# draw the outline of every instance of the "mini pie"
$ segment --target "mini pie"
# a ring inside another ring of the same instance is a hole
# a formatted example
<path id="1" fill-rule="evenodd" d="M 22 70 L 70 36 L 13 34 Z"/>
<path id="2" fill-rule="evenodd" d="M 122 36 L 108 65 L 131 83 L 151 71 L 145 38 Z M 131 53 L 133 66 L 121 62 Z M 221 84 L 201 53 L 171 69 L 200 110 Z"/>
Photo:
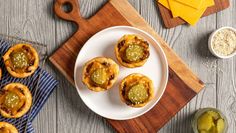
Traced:
<path id="1" fill-rule="evenodd" d="M 119 72 L 119 67 L 112 59 L 103 57 L 97 57 L 91 60 L 86 63 L 83 69 L 82 81 L 90 90 L 98 92 L 107 90 L 111 88 L 117 79 Z"/>
<path id="2" fill-rule="evenodd" d="M 153 82 L 147 77 L 141 74 L 135 73 L 124 78 L 121 83 L 119 89 L 121 100 L 127 104 L 128 106 L 135 107 L 142 107 L 146 105 L 149 101 L 153 99 L 154 95 L 154 91 Z"/>
<path id="3" fill-rule="evenodd" d="M 7 70 L 13 77 L 20 78 L 24 78 L 29 76 L 34 73 L 37 68 L 38 68 L 39 62 L 39 57 L 37 52 L 31 45 L 27 44 L 17 44 L 10 48 L 3 57 L 4 62 Z"/>
<path id="4" fill-rule="evenodd" d="M 18 133 L 18 131 L 15 126 L 12 125 L 12 124 L 5 122 L 0 122 L 0 133 Z"/>
<path id="5" fill-rule="evenodd" d="M 31 106 L 32 102 L 32 98 L 31 93 L 28 88 L 28 87 L 20 83 L 11 83 L 7 85 L 1 90 L 0 97 L 0 112 L 3 117 L 10 118 L 18 118 L 22 116 L 27 113 Z"/>
<path id="6" fill-rule="evenodd" d="M 148 42 L 143 40 L 142 38 L 135 35 L 124 35 L 118 42 L 116 46 L 115 47 L 115 53 L 116 57 L 120 64 L 126 67 L 132 68 L 137 67 L 143 66 L 147 60 L 150 54 L 149 50 L 149 46 Z"/>

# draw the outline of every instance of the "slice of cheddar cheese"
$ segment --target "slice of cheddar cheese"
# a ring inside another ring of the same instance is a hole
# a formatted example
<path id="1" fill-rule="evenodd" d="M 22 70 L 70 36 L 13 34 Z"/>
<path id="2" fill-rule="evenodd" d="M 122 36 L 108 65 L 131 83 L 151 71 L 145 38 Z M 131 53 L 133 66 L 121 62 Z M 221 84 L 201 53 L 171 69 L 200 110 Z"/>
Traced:
<path id="1" fill-rule="evenodd" d="M 196 9 L 200 9 L 202 5 L 202 3 L 206 0 L 174 0 L 176 1 L 187 6 L 189 6 Z"/>
<path id="2" fill-rule="evenodd" d="M 197 22 L 201 17 L 207 8 L 208 7 L 214 5 L 214 0 L 204 0 L 204 3 L 203 3 L 201 8 L 199 9 L 195 9 L 191 7 L 187 6 L 173 0 L 159 0 L 159 4 L 160 3 L 167 8 L 171 10 L 173 17 L 177 17 L 178 16 L 185 20 L 187 22 L 192 25 L 195 25 Z M 171 3 L 175 2 L 175 4 L 174 5 Z"/>

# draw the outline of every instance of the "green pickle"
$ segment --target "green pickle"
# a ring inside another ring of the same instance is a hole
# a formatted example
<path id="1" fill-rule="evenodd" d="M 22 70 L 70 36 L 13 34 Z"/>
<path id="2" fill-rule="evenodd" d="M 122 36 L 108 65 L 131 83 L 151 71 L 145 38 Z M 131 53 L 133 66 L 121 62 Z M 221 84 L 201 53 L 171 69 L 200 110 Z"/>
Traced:
<path id="1" fill-rule="evenodd" d="M 132 86 L 128 93 L 128 97 L 131 102 L 135 104 L 139 104 L 145 102 L 143 101 L 147 100 L 148 96 L 148 94 L 147 90 L 143 84 L 137 84 L 133 86 Z"/>
<path id="2" fill-rule="evenodd" d="M 12 92 L 8 92 L 5 98 L 4 102 L 5 106 L 10 107 L 8 108 L 13 108 L 17 106 L 20 101 L 20 99 L 18 95 Z"/>
<path id="3" fill-rule="evenodd" d="M 108 78 L 108 76 L 105 68 L 100 68 L 98 69 L 97 69 L 93 72 L 91 76 L 91 80 L 97 84 L 102 85 L 106 83 Z"/>
<path id="4" fill-rule="evenodd" d="M 15 68 L 23 68 L 28 66 L 28 57 L 27 56 L 24 52 L 20 51 L 16 51 L 18 52 L 14 52 L 10 55 L 12 63 Z"/>
<path id="5" fill-rule="evenodd" d="M 135 44 L 130 44 L 127 48 L 125 52 L 127 60 L 133 62 L 140 60 L 143 56 L 144 54 L 144 50 L 142 46 Z"/>
<path id="6" fill-rule="evenodd" d="M 197 124 L 198 126 L 198 131 L 201 133 L 223 133 L 225 127 L 225 123 L 223 119 L 221 117 L 219 113 L 214 111 L 208 111 L 204 113 L 198 118 Z"/>

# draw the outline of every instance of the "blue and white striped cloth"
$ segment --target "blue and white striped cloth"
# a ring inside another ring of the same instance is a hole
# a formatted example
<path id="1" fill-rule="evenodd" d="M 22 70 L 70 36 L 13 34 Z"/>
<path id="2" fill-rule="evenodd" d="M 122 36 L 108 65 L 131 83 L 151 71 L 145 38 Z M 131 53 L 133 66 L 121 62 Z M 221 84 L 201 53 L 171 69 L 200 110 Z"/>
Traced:
<path id="1" fill-rule="evenodd" d="M 3 62 L 2 57 L 5 53 L 10 47 L 12 45 L 8 41 L 0 39 L 0 67 L 2 68 L 3 74 L 2 78 L 0 81 L 0 88 L 2 88 L 9 83 L 16 82 L 22 83 L 23 84 L 27 86 L 31 91 L 33 97 L 33 101 L 32 110 L 30 111 L 22 117 L 17 119 L 10 119 L 0 116 L 0 121 L 3 121 L 8 122 L 14 125 L 15 125 L 19 132 L 19 133 L 23 133 L 25 129 L 27 121 L 28 117 L 29 118 L 26 131 L 28 133 L 34 133 L 34 130 L 31 123 L 32 121 L 37 115 L 54 89 L 57 86 L 58 82 L 48 73 L 40 68 L 37 69 L 35 73 L 31 76 L 23 79 L 14 78 L 10 76 L 8 72 L 6 70 Z M 37 94 L 34 93 L 36 92 Z"/>

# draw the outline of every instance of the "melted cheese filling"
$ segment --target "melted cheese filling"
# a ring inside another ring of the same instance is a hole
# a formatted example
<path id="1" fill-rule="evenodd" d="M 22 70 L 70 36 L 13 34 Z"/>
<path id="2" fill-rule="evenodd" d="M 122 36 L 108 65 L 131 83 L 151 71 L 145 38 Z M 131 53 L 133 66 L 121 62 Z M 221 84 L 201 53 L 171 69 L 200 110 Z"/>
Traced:
<path id="1" fill-rule="evenodd" d="M 142 40 L 135 36 L 131 35 L 128 36 L 124 39 L 126 40 L 121 41 L 118 45 L 120 55 L 122 60 L 127 63 L 136 63 L 141 61 L 144 60 L 149 57 L 149 53 L 148 48 L 149 46 L 147 42 Z"/>
<path id="2" fill-rule="evenodd" d="M 8 113 L 12 115 L 14 115 L 24 106 L 26 99 L 23 93 L 20 88 L 15 87 L 13 88 L 9 88 L 8 90 L 4 90 L 3 94 L 0 95 L 0 108 Z"/>
<path id="3" fill-rule="evenodd" d="M 30 71 L 28 69 L 28 67 L 33 65 L 35 60 L 35 59 L 32 52 L 30 50 L 27 46 L 23 46 L 19 49 L 17 49 L 13 50 L 11 54 L 10 53 L 10 57 L 7 62 L 6 65 L 10 66 L 12 70 L 18 73 L 22 73 Z"/>
<path id="4" fill-rule="evenodd" d="M 141 77 L 134 77 L 134 78 L 126 80 L 124 87 L 123 85 L 123 90 L 122 94 L 126 100 L 126 103 L 130 105 L 131 104 L 139 104 L 143 103 L 147 101 L 150 95 L 149 92 L 149 82 L 145 79 Z"/>
<path id="5" fill-rule="evenodd" d="M 98 62 L 94 62 L 88 65 L 90 66 L 87 69 L 87 79 L 89 80 L 90 84 L 94 86 L 95 87 L 99 87 L 106 88 L 110 83 L 109 81 L 113 79 L 114 77 L 114 73 L 112 69 L 110 68 L 110 64 L 106 63 L 107 62 L 102 63 Z"/>

